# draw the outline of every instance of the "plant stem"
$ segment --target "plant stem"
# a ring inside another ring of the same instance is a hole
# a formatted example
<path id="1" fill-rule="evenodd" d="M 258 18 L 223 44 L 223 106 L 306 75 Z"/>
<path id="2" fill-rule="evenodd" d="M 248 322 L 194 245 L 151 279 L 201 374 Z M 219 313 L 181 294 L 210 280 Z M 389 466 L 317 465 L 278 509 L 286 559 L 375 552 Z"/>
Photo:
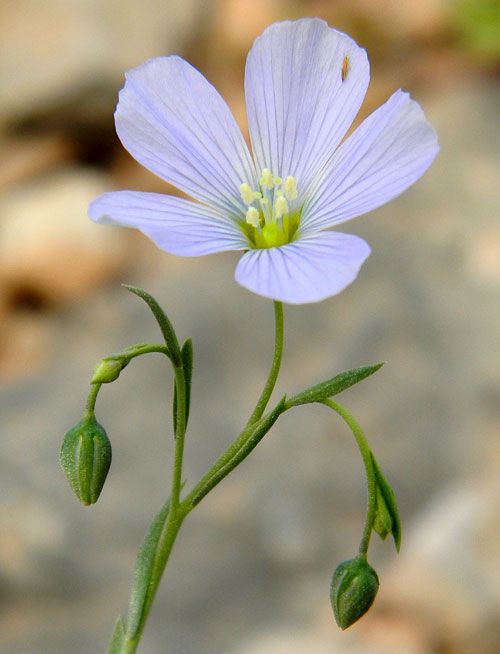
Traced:
<path id="1" fill-rule="evenodd" d="M 145 597 L 140 598 L 141 615 L 135 633 L 126 632 L 118 654 L 135 654 L 152 604 L 179 530 L 185 518 L 193 508 L 192 500 L 200 490 L 205 487 L 212 477 L 231 461 L 253 435 L 259 437 L 260 422 L 266 422 L 266 416 L 261 420 L 275 386 L 282 358 L 283 344 L 283 308 L 281 302 L 274 302 L 275 316 L 275 346 L 272 366 L 265 386 L 254 410 L 246 426 L 241 433 L 184 500 L 180 503 L 180 497 L 185 433 L 186 427 L 186 381 L 181 357 L 176 355 L 177 343 L 171 338 L 167 346 L 175 372 L 176 402 L 176 415 L 175 446 L 170 503 L 170 507 L 154 552 L 150 579 Z M 162 346 L 153 346 L 145 345 L 137 347 L 137 354 L 142 354 L 148 351 L 163 351 Z M 132 591 L 129 613 L 137 609 L 137 594 L 135 586 Z M 282 409 L 283 402 L 275 409 L 267 420 L 271 422 L 277 418 Z M 164 331 L 168 332 L 169 324 Z"/>
<path id="2" fill-rule="evenodd" d="M 255 408 L 244 429 L 230 446 L 213 465 L 210 469 L 196 485 L 182 503 L 191 510 L 191 502 L 216 474 L 230 462 L 245 444 L 252 434 L 256 423 L 261 419 L 275 386 L 281 363 L 283 350 L 284 334 L 283 306 L 281 302 L 274 301 L 275 321 L 275 348 L 270 372 L 267 381 Z"/>
<path id="3" fill-rule="evenodd" d="M 369 446 L 361 428 L 350 412 L 339 403 L 330 399 L 321 402 L 338 413 L 344 420 L 351 430 L 357 442 L 364 464 L 367 478 L 368 494 L 367 511 L 363 533 L 359 548 L 359 555 L 366 557 L 370 541 L 374 521 L 376 513 L 377 483 Z"/>
<path id="4" fill-rule="evenodd" d="M 97 396 L 99 392 L 101 385 L 100 383 L 96 383 L 91 385 L 91 389 L 87 400 L 86 409 L 87 416 L 94 413 Z"/>
<path id="5" fill-rule="evenodd" d="M 283 307 L 282 302 L 274 301 L 275 321 L 275 346 L 273 360 L 268 379 L 256 406 L 246 426 L 253 424 L 261 418 L 268 403 L 275 386 L 281 364 L 283 348 L 284 323 L 283 312 Z"/>

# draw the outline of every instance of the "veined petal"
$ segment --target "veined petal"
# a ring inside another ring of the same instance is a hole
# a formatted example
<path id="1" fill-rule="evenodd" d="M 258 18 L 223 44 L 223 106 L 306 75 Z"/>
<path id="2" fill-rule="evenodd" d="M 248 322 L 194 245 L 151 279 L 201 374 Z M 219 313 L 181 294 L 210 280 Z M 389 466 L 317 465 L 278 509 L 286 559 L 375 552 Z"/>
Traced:
<path id="1" fill-rule="evenodd" d="M 248 249 L 249 245 L 239 227 L 212 208 L 184 199 L 160 194 L 130 191 L 117 191 L 103 194 L 91 203 L 88 215 L 95 221 L 105 224 L 118 225 L 137 228 L 153 240 L 158 247 L 170 253 L 187 257 L 198 256 L 222 251 Z"/>
<path id="2" fill-rule="evenodd" d="M 304 208 L 301 225 L 306 231 L 326 228 L 367 212 L 389 201 L 404 191 L 420 177 L 431 164 L 439 150 L 437 135 L 434 129 L 426 119 L 423 111 L 418 103 L 410 99 L 409 94 L 399 90 L 383 105 L 370 115 L 339 148 L 328 163 Z"/>
<path id="3" fill-rule="evenodd" d="M 369 246 L 357 236 L 335 232 L 324 232 L 309 236 L 283 246 L 245 252 L 238 264 L 235 274 L 236 281 L 248 289 L 262 296 L 293 304 L 317 302 L 340 292 L 355 279 L 362 264 L 370 252 Z"/>
<path id="4" fill-rule="evenodd" d="M 318 19 L 303 19 L 293 22 L 288 21 L 271 25 L 255 42 L 246 60 L 245 87 L 250 136 L 257 169 L 269 168 L 273 174 L 284 178 L 289 175 L 295 177 L 300 194 L 306 191 L 310 181 L 322 167 L 345 135 L 361 105 L 369 82 L 369 65 L 366 52 L 345 34 L 329 27 L 325 21 Z"/>
<path id="5" fill-rule="evenodd" d="M 126 83 L 120 94 L 115 116 L 117 133 L 124 146 L 139 163 L 194 198 L 230 213 L 241 212 L 243 205 L 240 196 L 239 188 L 243 181 L 255 186 L 256 176 L 252 159 L 240 129 L 227 105 L 215 88 L 195 69 L 180 57 L 170 56 L 150 60 L 126 73 Z"/>

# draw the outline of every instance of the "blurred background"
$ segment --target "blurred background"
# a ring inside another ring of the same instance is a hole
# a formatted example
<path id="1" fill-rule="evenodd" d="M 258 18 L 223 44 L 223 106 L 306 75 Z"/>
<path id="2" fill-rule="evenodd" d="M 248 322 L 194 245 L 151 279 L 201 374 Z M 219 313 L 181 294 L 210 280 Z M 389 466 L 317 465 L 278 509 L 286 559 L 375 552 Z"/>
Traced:
<path id="1" fill-rule="evenodd" d="M 336 564 L 355 555 L 363 525 L 366 490 L 361 461 L 351 436 L 339 418 L 322 407 L 306 407 L 285 415 L 250 458 L 204 501 L 183 527 L 139 650 L 151 654 L 496 654 L 500 649 L 500 227 L 500 4 L 495 0 L 337 0 L 326 1 L 162 0 L 1 0 L 0 5 L 0 413 L 0 650 L 5 654 L 85 654 L 105 651 L 117 613 L 125 613 L 136 551 L 151 520 L 167 493 L 172 447 L 170 424 L 171 373 L 159 357 L 137 359 L 98 399 L 97 416 L 113 441 L 113 466 L 99 503 L 87 510 L 76 503 L 58 465 L 58 452 L 64 433 L 81 418 L 93 366 L 102 356 L 137 342 L 160 339 L 147 307 L 120 286 L 123 281 L 147 288 L 167 310 L 181 338 L 193 336 L 195 355 L 192 410 L 186 449 L 185 477 L 193 483 L 237 434 L 261 391 L 272 355 L 272 304 L 240 288 L 233 279 L 237 253 L 187 260 L 162 253 L 136 231 L 94 225 L 86 216 L 88 203 L 101 192 L 124 188 L 171 192 L 167 185 L 140 167 L 121 147 L 114 130 L 113 113 L 124 71 L 151 57 L 178 52 L 203 72 L 223 94 L 246 131 L 243 79 L 245 56 L 255 37 L 270 23 L 287 18 L 320 15 L 368 49 L 373 77 L 360 117 L 366 116 L 400 86 L 412 93 L 438 131 L 442 151 L 425 177 L 396 201 L 344 227 L 368 240 L 373 251 L 355 283 L 340 295 L 317 305 L 285 308 L 285 360 L 276 393 L 292 393 L 349 367 L 386 360 L 382 370 L 341 397 L 358 419 L 398 497 L 404 527 L 402 553 L 374 537 L 370 559 L 382 579 L 379 596 L 370 614 L 345 634 L 336 629 L 329 602 L 329 581 Z"/>

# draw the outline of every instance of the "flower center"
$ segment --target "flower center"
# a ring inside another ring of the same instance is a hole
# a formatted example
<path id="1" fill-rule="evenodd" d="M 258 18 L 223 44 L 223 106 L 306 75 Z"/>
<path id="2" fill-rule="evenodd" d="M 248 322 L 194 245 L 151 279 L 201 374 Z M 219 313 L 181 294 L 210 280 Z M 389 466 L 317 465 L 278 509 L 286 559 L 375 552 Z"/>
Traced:
<path id="1" fill-rule="evenodd" d="M 292 241 L 300 221 L 300 209 L 291 210 L 290 206 L 297 197 L 296 180 L 290 175 L 284 181 L 278 177 L 274 177 L 269 169 L 264 168 L 259 181 L 259 190 L 253 190 L 248 183 L 241 184 L 240 191 L 243 202 L 248 207 L 244 221 L 240 221 L 241 228 L 256 249 L 280 246 Z"/>

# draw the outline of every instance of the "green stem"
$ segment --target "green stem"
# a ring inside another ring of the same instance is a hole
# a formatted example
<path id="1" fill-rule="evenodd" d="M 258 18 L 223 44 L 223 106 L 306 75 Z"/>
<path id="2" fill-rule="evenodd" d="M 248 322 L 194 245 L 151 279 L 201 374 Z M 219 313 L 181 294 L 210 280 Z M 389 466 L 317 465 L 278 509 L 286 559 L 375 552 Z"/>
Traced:
<path id="1" fill-rule="evenodd" d="M 265 410 L 275 386 L 281 364 L 283 348 L 284 332 L 283 306 L 281 302 L 274 301 L 275 321 L 275 346 L 273 360 L 268 379 L 256 406 L 246 426 L 248 426 L 258 421 L 262 416 Z"/>
<path id="2" fill-rule="evenodd" d="M 283 350 L 284 334 L 283 306 L 281 302 L 274 301 L 275 321 L 275 348 L 270 372 L 267 381 L 255 408 L 244 429 L 231 445 L 219 458 L 188 495 L 182 503 L 191 511 L 193 499 L 197 497 L 202 489 L 206 488 L 213 477 L 217 477 L 217 483 L 210 486 L 210 490 L 223 479 L 218 474 L 238 453 L 252 435 L 257 422 L 261 419 L 275 386 L 281 363 Z"/>
<path id="3" fill-rule="evenodd" d="M 99 392 L 101 385 L 100 383 L 96 383 L 91 385 L 91 389 L 87 401 L 86 408 L 86 412 L 87 416 L 94 413 L 97 396 Z"/>
<path id="4" fill-rule="evenodd" d="M 176 421 L 175 442 L 176 442 L 173 467 L 171 499 L 171 511 L 176 512 L 179 505 L 179 501 L 181 485 L 184 445 L 184 440 L 186 428 L 186 383 L 182 359 L 179 366 L 175 365 L 175 380 L 177 401 L 176 402 Z"/>
<path id="5" fill-rule="evenodd" d="M 266 417 L 262 417 L 275 386 L 281 362 L 283 346 L 283 308 L 281 303 L 274 301 L 275 317 L 275 349 L 270 373 L 263 391 L 247 424 L 239 436 L 181 503 L 180 498 L 185 433 L 186 427 L 186 381 L 181 357 L 177 355 L 178 345 L 170 335 L 170 325 L 164 324 L 163 333 L 168 335 L 167 346 L 175 372 L 176 402 L 176 415 L 175 446 L 170 503 L 168 515 L 162 528 L 154 554 L 150 579 L 146 596 L 143 600 L 141 618 L 135 633 L 126 632 L 119 654 L 135 654 L 152 604 L 175 541 L 180 528 L 185 518 L 193 508 L 192 500 L 203 487 L 236 456 L 249 440 L 249 452 L 257 443 L 263 430 L 275 420 L 283 410 L 284 400 Z M 154 308 L 155 315 L 160 322 L 162 313 L 148 295 L 131 287 L 126 287 L 142 297 L 146 296 L 149 305 Z M 151 351 L 163 351 L 149 348 L 162 346 L 139 346 L 134 356 Z M 134 587 L 131 598 L 131 607 L 135 600 Z M 209 489 L 210 490 L 222 479 L 221 475 Z M 252 435 L 256 443 L 250 442 Z"/>
<path id="6" fill-rule="evenodd" d="M 362 430 L 358 423 L 347 409 L 337 402 L 330 399 L 321 402 L 338 413 L 344 420 L 351 430 L 357 442 L 364 464 L 367 478 L 368 490 L 368 496 L 367 511 L 363 533 L 359 548 L 359 555 L 365 558 L 368 551 L 372 531 L 376 513 L 377 483 L 369 446 Z"/>

